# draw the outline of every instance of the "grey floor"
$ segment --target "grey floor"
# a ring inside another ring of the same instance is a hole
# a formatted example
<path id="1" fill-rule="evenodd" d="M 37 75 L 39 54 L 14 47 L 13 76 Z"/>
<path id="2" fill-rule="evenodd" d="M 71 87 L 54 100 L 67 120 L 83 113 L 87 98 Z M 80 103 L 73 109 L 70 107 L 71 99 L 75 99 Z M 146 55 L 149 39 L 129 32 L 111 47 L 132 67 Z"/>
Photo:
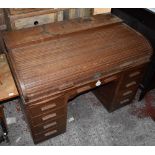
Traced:
<path id="1" fill-rule="evenodd" d="M 145 107 L 145 103 L 144 100 L 140 102 L 135 101 L 134 99 L 133 103 L 118 110 L 112 113 L 108 113 L 96 97 L 90 92 L 80 96 L 69 102 L 68 109 L 68 117 L 67 132 L 63 134 L 51 139 L 37 145 L 52 145 L 50 146 L 57 145 L 91 145 L 155 145 L 155 122 L 149 117 L 139 117 L 137 111 L 143 107 Z M 17 123 L 8 124 L 9 131 L 9 135 L 10 143 L 8 144 L 4 142 L 0 144 L 1 145 L 30 145 L 34 145 L 28 129 L 22 112 L 20 108 L 20 104 L 18 100 L 14 100 L 5 104 L 5 112 L 6 118 L 15 118 Z M 155 94 L 155 90 L 151 93 Z"/>

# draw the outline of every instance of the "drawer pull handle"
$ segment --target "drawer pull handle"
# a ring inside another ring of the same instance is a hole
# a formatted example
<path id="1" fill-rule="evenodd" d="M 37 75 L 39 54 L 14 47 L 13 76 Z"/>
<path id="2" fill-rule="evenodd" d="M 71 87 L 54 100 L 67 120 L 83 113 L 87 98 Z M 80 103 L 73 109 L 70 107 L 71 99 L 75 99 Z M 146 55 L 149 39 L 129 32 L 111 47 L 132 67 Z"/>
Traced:
<path id="1" fill-rule="evenodd" d="M 41 118 L 43 119 L 41 120 L 45 121 L 51 118 L 56 117 L 56 113 L 52 113 L 54 114 L 50 114 Z"/>
<path id="2" fill-rule="evenodd" d="M 58 130 L 55 130 L 48 132 L 43 135 L 46 137 L 56 133 L 57 131 Z"/>
<path id="3" fill-rule="evenodd" d="M 43 111 L 54 108 L 55 106 L 56 108 L 56 104 L 54 103 L 49 105 L 48 105 L 41 108 L 41 111 Z"/>
<path id="4" fill-rule="evenodd" d="M 136 72 L 134 72 L 129 75 L 130 78 L 134 77 L 140 74 L 140 72 L 138 71 Z"/>
<path id="5" fill-rule="evenodd" d="M 127 84 L 126 83 L 126 87 L 129 87 L 137 84 L 136 81 L 132 81 L 134 82 L 131 82 Z"/>
<path id="6" fill-rule="evenodd" d="M 122 104 L 129 102 L 129 99 L 124 99 L 126 100 L 123 100 L 119 103 Z"/>
<path id="7" fill-rule="evenodd" d="M 132 94 L 133 91 L 130 90 L 128 91 L 124 93 L 123 92 L 123 96 L 130 95 L 128 94 Z"/>
<path id="8" fill-rule="evenodd" d="M 50 123 L 46 125 L 43 126 L 44 129 L 46 129 L 50 127 L 54 126 L 58 123 L 57 122 L 54 122 Z"/>

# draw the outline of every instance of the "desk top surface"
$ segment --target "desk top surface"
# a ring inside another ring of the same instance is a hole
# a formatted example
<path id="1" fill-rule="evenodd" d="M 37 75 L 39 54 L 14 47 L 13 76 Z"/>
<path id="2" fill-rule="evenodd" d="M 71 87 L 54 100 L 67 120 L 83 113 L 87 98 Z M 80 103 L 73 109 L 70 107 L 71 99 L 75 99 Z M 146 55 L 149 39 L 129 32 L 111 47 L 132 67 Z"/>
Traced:
<path id="1" fill-rule="evenodd" d="M 18 92 L 15 84 L 11 73 L 10 70 L 9 66 L 7 62 L 6 57 L 4 54 L 1 54 L 0 57 L 0 101 L 4 101 L 18 96 Z"/>
<path id="2" fill-rule="evenodd" d="M 15 38 L 16 33 L 20 36 L 22 35 L 20 31 L 12 33 L 7 33 L 5 40 L 6 40 L 6 46 L 8 46 L 9 56 L 14 69 L 16 72 L 22 90 L 26 95 L 30 99 L 37 97 L 41 94 L 53 93 L 64 89 L 68 86 L 73 86 L 82 82 L 83 81 L 93 79 L 96 73 L 101 73 L 103 76 L 111 73 L 116 71 L 120 71 L 127 67 L 135 66 L 141 63 L 148 62 L 152 52 L 152 49 L 150 45 L 144 37 L 123 23 L 119 21 L 105 26 L 105 24 L 96 28 L 96 27 L 83 30 L 82 31 L 78 30 L 74 33 L 66 32 L 68 30 L 67 25 L 65 29 L 65 34 L 60 34 L 56 37 L 52 35 L 47 40 L 41 39 L 36 42 L 31 43 L 33 36 L 27 34 L 32 34 L 32 29 L 27 29 L 26 37 L 22 40 L 16 38 L 14 44 L 12 39 Z M 89 25 L 88 20 L 86 25 Z M 22 43 L 26 41 L 26 44 Z M 108 18 L 105 22 L 107 23 Z M 11 37 L 8 39 L 9 35 Z"/>
<path id="3" fill-rule="evenodd" d="M 113 15 L 109 14 L 105 14 L 104 16 L 102 15 L 97 15 L 91 18 L 79 18 L 67 21 L 57 22 L 51 24 L 47 24 L 33 28 L 28 28 L 14 31 L 6 32 L 2 32 L 4 33 L 5 41 L 7 45 L 7 48 L 14 48 L 29 45 L 27 46 L 40 42 L 48 40 L 50 40 L 53 38 L 57 38 L 63 35 L 77 32 L 87 30 L 92 28 L 96 28 L 104 26 L 106 26 L 122 22 L 123 21 L 119 18 Z"/>

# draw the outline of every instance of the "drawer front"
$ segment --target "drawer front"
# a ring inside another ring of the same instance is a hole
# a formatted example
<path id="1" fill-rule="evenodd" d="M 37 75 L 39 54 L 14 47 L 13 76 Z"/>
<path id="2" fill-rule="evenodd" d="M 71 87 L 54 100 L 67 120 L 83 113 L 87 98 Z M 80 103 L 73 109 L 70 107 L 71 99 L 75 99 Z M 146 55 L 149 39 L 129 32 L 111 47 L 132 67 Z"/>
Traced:
<path id="1" fill-rule="evenodd" d="M 135 83 L 131 81 L 131 82 L 125 84 L 123 88 L 124 89 L 120 89 L 119 92 L 117 99 L 116 99 L 118 104 L 121 105 L 131 102 L 134 97 L 136 94 L 138 87 L 137 82 L 138 84 L 137 80 L 135 85 Z M 130 87 L 127 87 L 128 86 Z"/>
<path id="2" fill-rule="evenodd" d="M 119 106 L 120 105 L 124 105 L 129 103 L 133 100 L 134 96 L 133 94 L 130 95 L 121 97 L 118 101 Z"/>
<path id="3" fill-rule="evenodd" d="M 43 131 L 49 130 L 53 128 L 60 128 L 62 126 L 66 126 L 67 115 L 63 115 L 63 116 L 57 119 L 55 119 L 51 121 L 51 120 L 43 124 L 39 125 L 36 126 L 31 128 L 31 129 L 34 134 L 37 133 L 37 134 L 40 133 L 45 132 Z"/>
<path id="4" fill-rule="evenodd" d="M 49 122 L 47 121 L 51 121 L 55 119 L 59 118 L 64 115 L 66 115 L 67 111 L 67 106 L 65 106 L 61 108 L 56 110 L 52 110 L 44 114 L 43 114 L 40 116 L 32 118 L 33 119 L 30 118 L 31 125 L 34 126 L 44 123 Z"/>
<path id="5" fill-rule="evenodd" d="M 108 83 L 117 79 L 118 79 L 118 76 L 116 75 L 111 76 L 106 78 L 100 78 L 99 80 L 95 80 L 91 82 L 78 87 L 71 90 L 67 93 L 67 98 L 70 99 L 74 98 L 75 96 L 86 91 L 90 90 L 94 88 L 102 85 L 103 84 Z"/>
<path id="6" fill-rule="evenodd" d="M 137 89 L 133 88 L 131 89 L 126 89 L 125 91 L 121 91 L 119 95 L 118 94 L 117 104 L 120 105 L 124 105 L 132 101 L 136 93 Z"/>
<path id="7" fill-rule="evenodd" d="M 28 109 L 29 113 L 32 118 L 43 114 L 44 113 L 46 113 L 52 110 L 54 110 L 64 106 L 66 106 L 66 102 L 64 97 L 58 97 L 60 98 L 46 100 L 36 104 L 31 107 L 28 107 Z"/>
<path id="8" fill-rule="evenodd" d="M 101 78 L 98 80 L 96 80 L 87 84 L 84 85 L 76 89 L 78 90 L 76 90 L 77 94 L 78 94 L 91 89 L 102 85 L 103 84 L 104 84 L 108 83 L 117 79 L 119 77 L 116 75 L 111 76 L 106 78 Z"/>
<path id="9" fill-rule="evenodd" d="M 137 77 L 135 78 L 129 79 L 124 80 L 121 85 L 121 88 L 119 89 L 123 90 L 130 89 L 135 89 L 133 88 L 137 89 L 142 79 L 142 77 Z M 125 77 L 123 78 L 125 79 Z"/>
<path id="10" fill-rule="evenodd" d="M 143 77 L 145 70 L 145 65 L 146 67 L 145 63 L 144 65 L 139 66 L 132 69 L 130 69 L 124 73 L 124 81 L 130 81 L 136 79 L 141 79 Z"/>
<path id="11" fill-rule="evenodd" d="M 26 18 L 18 19 L 14 21 L 15 30 L 16 29 L 20 29 L 25 28 L 32 27 L 45 24 L 52 23 L 54 22 L 56 17 L 55 18 L 55 13 L 49 13 L 51 14 L 47 14 L 35 16 Z"/>
<path id="12" fill-rule="evenodd" d="M 63 126 L 59 128 L 55 127 L 57 128 L 53 128 L 49 130 L 39 134 L 35 134 L 31 135 L 33 136 L 34 143 L 36 144 L 43 141 L 56 136 L 65 132 L 66 130 L 66 126 Z"/>

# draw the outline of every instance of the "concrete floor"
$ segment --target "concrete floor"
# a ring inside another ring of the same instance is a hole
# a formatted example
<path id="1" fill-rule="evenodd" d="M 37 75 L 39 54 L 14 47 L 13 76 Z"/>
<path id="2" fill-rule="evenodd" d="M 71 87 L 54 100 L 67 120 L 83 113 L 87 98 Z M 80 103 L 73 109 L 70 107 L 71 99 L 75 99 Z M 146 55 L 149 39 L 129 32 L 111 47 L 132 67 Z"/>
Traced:
<path id="1" fill-rule="evenodd" d="M 139 117 L 138 111 L 145 106 L 144 100 L 140 102 L 135 101 L 131 104 L 120 109 L 112 113 L 108 113 L 97 98 L 90 92 L 78 97 L 71 101 L 68 106 L 68 117 L 67 132 L 63 134 L 51 139 L 37 145 L 61 145 L 59 146 L 66 145 L 126 145 L 155 145 L 155 122 L 149 117 L 143 116 Z M 25 119 L 21 110 L 19 101 L 15 100 L 5 104 L 5 112 L 6 118 L 15 117 L 16 123 L 8 124 L 9 131 L 9 135 L 10 143 L 3 142 L 0 145 L 18 145 L 22 146 L 29 145 L 34 145 L 25 121 Z M 155 95 L 155 90 L 151 93 Z"/>

